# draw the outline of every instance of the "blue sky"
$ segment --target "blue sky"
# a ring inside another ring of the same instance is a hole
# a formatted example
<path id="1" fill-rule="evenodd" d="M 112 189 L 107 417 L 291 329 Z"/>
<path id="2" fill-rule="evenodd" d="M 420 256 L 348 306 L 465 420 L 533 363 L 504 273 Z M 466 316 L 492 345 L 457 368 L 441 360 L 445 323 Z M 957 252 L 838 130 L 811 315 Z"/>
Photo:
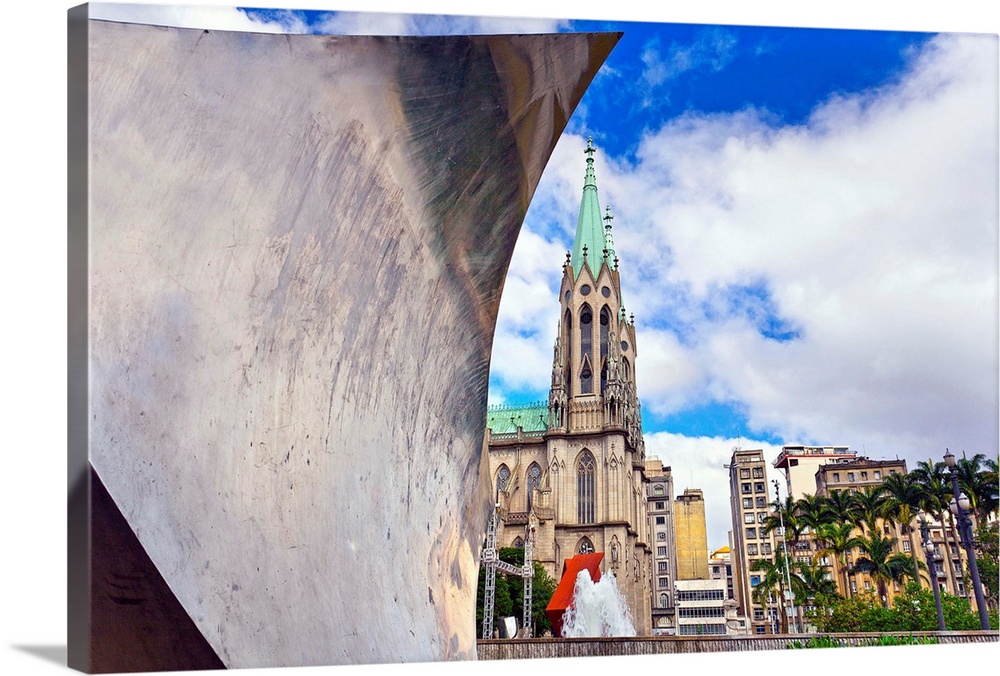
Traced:
<path id="1" fill-rule="evenodd" d="M 648 452 L 673 467 L 678 494 L 687 486 L 705 489 L 711 547 L 724 545 L 728 522 L 725 468 L 733 447 L 761 448 L 773 459 L 783 443 L 847 444 L 872 458 L 905 457 L 910 464 L 942 455 L 944 447 L 996 455 L 998 394 L 997 321 L 997 40 L 995 35 L 721 25 L 311 12 L 167 7 L 158 9 L 161 23 L 254 30 L 359 34 L 409 34 L 610 30 L 625 33 L 574 114 L 539 184 L 511 262 L 498 322 L 490 381 L 490 402 L 518 403 L 546 399 L 562 260 L 573 236 L 583 179 L 583 146 L 591 134 L 598 148 L 596 169 L 601 205 L 611 205 L 626 308 L 636 315 L 639 387 Z"/>

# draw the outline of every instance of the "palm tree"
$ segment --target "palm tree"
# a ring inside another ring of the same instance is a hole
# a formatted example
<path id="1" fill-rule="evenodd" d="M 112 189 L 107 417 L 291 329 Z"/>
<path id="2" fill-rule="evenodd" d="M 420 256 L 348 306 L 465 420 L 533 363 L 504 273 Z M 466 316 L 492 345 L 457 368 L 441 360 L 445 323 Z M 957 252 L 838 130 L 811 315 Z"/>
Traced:
<path id="1" fill-rule="evenodd" d="M 919 487 L 910 475 L 898 474 L 892 474 L 885 478 L 882 485 L 886 501 L 885 508 L 883 514 L 886 519 L 902 527 L 909 540 L 911 553 L 917 551 L 914 542 L 912 522 L 920 508 L 921 502 L 921 491 Z M 916 579 L 919 579 L 919 570 L 915 567 Z"/>
<path id="2" fill-rule="evenodd" d="M 855 523 L 867 527 L 869 533 L 875 532 L 877 528 L 877 520 L 883 516 L 886 502 L 882 485 L 868 487 L 851 494 L 852 500 L 855 507 Z"/>
<path id="3" fill-rule="evenodd" d="M 936 462 L 929 461 L 918 461 L 916 468 L 909 473 L 918 487 L 920 494 L 920 508 L 934 517 L 941 525 L 944 538 L 945 552 L 944 560 L 950 571 L 953 580 L 960 578 L 955 569 L 952 557 L 947 554 L 952 545 L 948 542 L 950 534 L 952 543 L 959 542 L 953 517 L 949 509 L 949 503 L 952 496 L 952 490 L 947 473 L 947 465 L 942 461 Z"/>
<path id="4" fill-rule="evenodd" d="M 799 523 L 814 533 L 821 525 L 829 522 L 825 499 L 811 494 L 807 494 L 795 502 L 795 514 Z"/>
<path id="5" fill-rule="evenodd" d="M 988 518 L 989 514 L 997 509 L 997 484 L 996 461 L 989 461 L 984 454 L 976 454 L 971 459 L 966 457 L 963 451 L 963 457 L 956 460 L 954 471 L 957 472 L 960 486 L 969 498 L 977 521 L 981 523 Z M 988 463 L 992 462 L 992 468 Z"/>
<path id="6" fill-rule="evenodd" d="M 847 522 L 854 523 L 858 520 L 857 515 L 857 508 L 855 504 L 850 491 L 835 489 L 830 492 L 823 500 L 823 504 L 826 510 L 826 516 L 828 523 Z"/>
<path id="7" fill-rule="evenodd" d="M 783 503 L 776 499 L 770 504 L 772 511 L 765 519 L 761 527 L 761 533 L 765 535 L 773 531 L 783 529 L 783 537 L 788 544 L 794 545 L 800 537 L 803 527 L 795 513 L 795 501 L 789 495 Z"/>
<path id="8" fill-rule="evenodd" d="M 883 606 L 888 608 L 887 586 L 889 582 L 901 582 L 912 575 L 915 565 L 920 566 L 913 556 L 894 552 L 896 538 L 887 537 L 877 532 L 871 532 L 866 536 L 858 538 L 857 545 L 864 555 L 857 559 L 852 568 L 852 572 L 866 573 L 876 582 L 880 598 Z"/>
<path id="9" fill-rule="evenodd" d="M 840 598 L 838 591 L 838 584 L 832 577 L 828 566 L 818 564 L 814 562 L 797 562 L 794 567 L 802 584 L 804 598 L 810 601 L 809 605 L 821 608 L 823 613 L 827 613 L 830 603 L 835 599 Z"/>
<path id="10" fill-rule="evenodd" d="M 822 525 L 816 535 L 818 543 L 818 548 L 813 560 L 817 562 L 823 556 L 832 555 L 843 573 L 843 595 L 848 598 L 851 594 L 848 581 L 849 567 L 846 560 L 846 555 L 858 545 L 859 538 L 855 537 L 853 524 L 846 522 L 835 522 Z"/>
<path id="11" fill-rule="evenodd" d="M 803 587 L 801 578 L 792 570 L 788 569 L 788 560 L 781 551 L 776 551 L 773 561 L 766 559 L 758 559 L 753 562 L 750 569 L 763 573 L 759 583 L 753 588 L 751 597 L 753 601 L 762 607 L 766 608 L 769 597 L 773 595 L 778 599 L 780 625 L 781 633 L 788 634 L 788 619 L 785 601 L 786 573 L 792 585 L 792 593 L 802 593 Z"/>

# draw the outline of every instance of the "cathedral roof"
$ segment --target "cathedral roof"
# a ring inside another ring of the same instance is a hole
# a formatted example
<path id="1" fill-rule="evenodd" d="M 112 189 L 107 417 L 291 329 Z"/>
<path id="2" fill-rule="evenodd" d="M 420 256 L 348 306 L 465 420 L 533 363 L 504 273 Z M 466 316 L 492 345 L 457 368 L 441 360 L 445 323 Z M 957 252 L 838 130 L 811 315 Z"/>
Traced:
<path id="1" fill-rule="evenodd" d="M 547 430 L 548 420 L 548 403 L 543 401 L 531 404 L 515 406 L 509 405 L 499 405 L 489 406 L 487 412 L 487 426 L 493 434 L 515 433 L 519 425 L 523 432 L 543 432 Z"/>
<path id="2" fill-rule="evenodd" d="M 598 277 L 605 250 L 608 245 L 598 198 L 593 156 L 595 151 L 592 140 L 588 138 L 585 180 L 571 259 L 571 263 L 575 278 L 579 276 L 584 260 L 583 249 L 587 250 L 587 263 L 594 278 Z"/>

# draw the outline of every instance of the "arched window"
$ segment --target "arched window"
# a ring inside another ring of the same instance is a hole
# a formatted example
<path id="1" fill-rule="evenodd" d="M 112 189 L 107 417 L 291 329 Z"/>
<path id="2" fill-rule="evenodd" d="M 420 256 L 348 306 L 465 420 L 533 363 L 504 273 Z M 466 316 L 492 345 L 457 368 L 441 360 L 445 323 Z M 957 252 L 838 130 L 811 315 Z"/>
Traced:
<path id="1" fill-rule="evenodd" d="M 595 523 L 595 461 L 590 452 L 585 450 L 581 455 L 577 463 L 578 492 L 577 496 L 578 516 L 578 523 L 583 524 Z"/>
<path id="2" fill-rule="evenodd" d="M 668 595 L 664 593 L 659 595 L 659 608 L 666 608 L 668 604 Z"/>
<path id="3" fill-rule="evenodd" d="M 584 304 L 581 309 L 580 314 L 581 365 L 580 375 L 581 393 L 593 393 L 593 356 L 592 352 L 593 322 L 592 310 L 588 304 Z"/>
<path id="4" fill-rule="evenodd" d="M 540 467 L 537 463 L 532 463 L 527 472 L 526 478 L 527 492 L 527 511 L 531 511 L 532 507 L 533 491 L 536 488 L 540 487 L 542 474 Z"/>
<path id="5" fill-rule="evenodd" d="M 600 354 L 601 376 L 601 393 L 603 394 L 606 388 L 607 382 L 607 368 L 608 346 L 610 322 L 610 312 L 606 304 L 602 309 L 600 315 Z"/>
<path id="6" fill-rule="evenodd" d="M 516 537 L 511 545 L 516 548 L 523 549 L 524 547 L 524 542 L 522 538 L 520 537 Z"/>
<path id="7" fill-rule="evenodd" d="M 583 537 L 580 541 L 577 548 L 577 553 L 580 554 L 595 553 L 595 548 L 592 542 L 587 537 Z"/>
<path id="8" fill-rule="evenodd" d="M 503 463 L 498 470 L 496 482 L 496 489 L 498 493 L 506 490 L 510 479 L 511 474 L 509 468 Z"/>
<path id="9" fill-rule="evenodd" d="M 624 380 L 628 381 L 630 377 L 630 365 L 628 359 L 623 357 L 622 360 L 623 372 Z"/>
<path id="10" fill-rule="evenodd" d="M 663 484 L 658 484 L 653 485 L 653 491 L 655 496 L 660 496 L 664 495 L 664 488 Z"/>

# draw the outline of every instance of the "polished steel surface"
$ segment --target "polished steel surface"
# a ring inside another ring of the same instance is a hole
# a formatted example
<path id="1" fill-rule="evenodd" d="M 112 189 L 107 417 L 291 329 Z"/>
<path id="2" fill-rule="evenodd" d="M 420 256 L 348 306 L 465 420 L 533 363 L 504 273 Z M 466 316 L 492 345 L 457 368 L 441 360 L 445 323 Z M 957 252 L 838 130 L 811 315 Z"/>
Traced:
<path id="1" fill-rule="evenodd" d="M 489 357 L 500 293 L 515 239 L 544 164 L 583 91 L 620 36 L 612 34 L 408 38 L 263 35 L 90 22 L 90 461 L 150 557 L 210 645 L 229 668 L 474 658 L 476 562 L 490 506 L 483 447 Z"/>

